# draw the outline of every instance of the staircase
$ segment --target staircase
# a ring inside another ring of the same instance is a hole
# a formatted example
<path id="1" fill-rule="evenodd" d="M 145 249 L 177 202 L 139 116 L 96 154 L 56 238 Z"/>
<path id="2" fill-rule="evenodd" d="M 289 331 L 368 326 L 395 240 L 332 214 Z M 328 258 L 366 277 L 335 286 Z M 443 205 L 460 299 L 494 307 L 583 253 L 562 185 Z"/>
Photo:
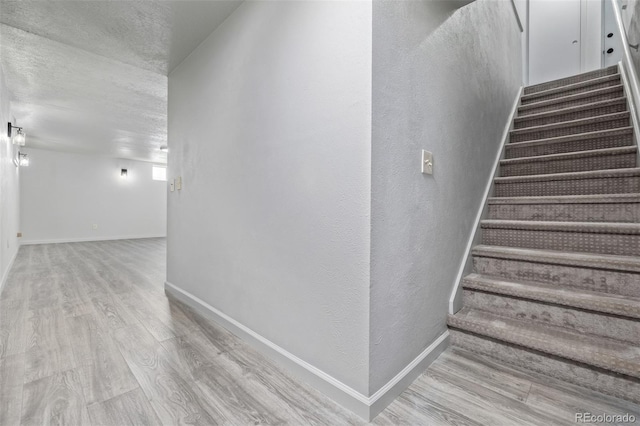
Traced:
<path id="1" fill-rule="evenodd" d="M 494 179 L 494 197 L 488 200 L 488 219 L 481 222 L 482 244 L 473 248 L 474 272 L 462 279 L 464 308 L 448 319 L 453 345 L 513 365 L 541 373 L 618 397 L 640 403 L 640 170 L 637 163 L 638 154 L 626 97 L 617 66 L 525 88 L 500 168 L 500 176 Z"/>

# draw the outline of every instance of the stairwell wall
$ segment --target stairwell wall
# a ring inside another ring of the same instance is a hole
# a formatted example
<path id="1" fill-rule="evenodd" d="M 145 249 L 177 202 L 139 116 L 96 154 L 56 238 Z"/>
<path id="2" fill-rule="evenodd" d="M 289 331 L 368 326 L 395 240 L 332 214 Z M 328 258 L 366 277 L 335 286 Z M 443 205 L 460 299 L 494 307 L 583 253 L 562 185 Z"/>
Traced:
<path id="1" fill-rule="evenodd" d="M 488 181 L 491 177 L 492 165 L 501 146 L 501 137 L 521 84 L 521 34 L 510 2 L 479 0 L 455 11 L 444 1 L 379 1 L 373 3 L 373 43 L 371 228 L 370 363 L 369 393 L 377 391 L 446 331 L 448 299 Z M 430 176 L 420 174 L 420 155 L 422 148 L 434 153 L 434 175 Z"/>

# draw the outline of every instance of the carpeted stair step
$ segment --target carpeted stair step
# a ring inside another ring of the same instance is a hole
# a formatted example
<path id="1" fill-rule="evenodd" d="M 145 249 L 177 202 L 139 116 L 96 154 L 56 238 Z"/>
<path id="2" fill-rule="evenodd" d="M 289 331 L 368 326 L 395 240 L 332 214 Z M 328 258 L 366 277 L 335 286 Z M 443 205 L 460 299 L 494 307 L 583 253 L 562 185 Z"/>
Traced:
<path id="1" fill-rule="evenodd" d="M 539 113 L 552 111 L 586 104 L 623 97 L 624 93 L 623 85 L 618 85 L 560 97 L 553 99 L 529 103 L 518 107 L 518 117 Z"/>
<path id="2" fill-rule="evenodd" d="M 626 97 L 619 98 L 592 103 L 563 109 L 518 117 L 514 118 L 514 129 L 519 129 L 575 120 L 626 111 L 628 108 Z"/>
<path id="3" fill-rule="evenodd" d="M 640 257 L 632 256 L 622 256 L 520 248 L 499 246 L 477 245 L 472 251 L 475 272 L 487 276 L 516 281 L 529 281 L 552 285 L 560 285 L 577 289 L 636 298 L 640 299 Z"/>
<path id="4" fill-rule="evenodd" d="M 509 142 L 513 143 L 558 137 L 578 134 L 583 133 L 594 132 L 630 126 L 630 112 L 622 112 L 564 122 L 531 127 L 511 131 Z"/>
<path id="5" fill-rule="evenodd" d="M 618 66 L 608 68 L 525 88 L 497 176 L 493 182 L 493 196 L 487 203 L 488 219 L 480 221 L 482 243 L 471 250 L 474 271 L 461 281 L 463 309 L 448 318 L 452 345 L 509 364 L 640 403 L 640 170 L 634 129 Z"/>
<path id="6" fill-rule="evenodd" d="M 505 145 L 505 158 L 509 159 L 513 158 L 537 156 L 600 149 L 628 146 L 634 145 L 633 136 L 633 128 L 629 126 L 614 129 L 541 139 L 522 142 L 513 142 Z"/>
<path id="7" fill-rule="evenodd" d="M 576 75 L 530 86 L 524 88 L 524 95 L 530 94 L 555 88 L 569 85 L 593 79 L 596 79 L 605 76 L 618 73 L 618 67 L 616 65 L 610 67 Z"/>
<path id="8" fill-rule="evenodd" d="M 489 312 L 503 317 L 566 328 L 572 331 L 634 343 L 640 342 L 640 299 L 634 299 L 623 296 L 608 295 L 604 293 L 580 291 L 569 287 L 553 286 L 530 282 L 513 282 L 487 277 L 477 274 L 470 274 L 463 281 L 463 291 L 464 307 Z"/>
<path id="9" fill-rule="evenodd" d="M 500 220 L 557 221 L 602 222 L 620 222 L 627 223 L 640 222 L 640 194 L 606 194 L 602 195 L 581 195 L 534 197 L 512 197 L 492 198 L 488 199 L 488 218 Z"/>
<path id="10" fill-rule="evenodd" d="M 600 170 L 626 168 L 632 168 L 636 166 L 637 154 L 637 146 L 610 148 L 587 151 L 518 158 L 501 160 L 500 169 L 501 176 L 521 176 L 545 174 L 574 172 L 594 170 Z"/>
<path id="11" fill-rule="evenodd" d="M 640 256 L 640 224 L 633 223 L 583 222 L 518 221 L 501 220 L 485 220 L 481 222 L 482 234 L 482 244 L 491 245 L 537 249 L 560 250 L 576 252 L 596 253 L 629 256 Z"/>
<path id="12" fill-rule="evenodd" d="M 640 378 L 640 346 L 634 345 L 627 342 L 579 333 L 563 328 L 511 319 L 475 309 L 464 308 L 454 315 L 449 315 L 448 323 L 450 327 L 480 336 L 523 347 L 579 363 L 635 378 Z"/>
<path id="13" fill-rule="evenodd" d="M 640 168 L 630 168 L 628 169 L 621 169 L 605 170 L 524 176 L 498 177 L 494 179 L 494 197 L 546 196 L 571 195 L 619 194 L 626 193 L 640 193 Z"/>
<path id="14" fill-rule="evenodd" d="M 548 354 L 539 350 L 530 349 L 523 346 L 461 330 L 452 328 L 450 332 L 451 345 L 482 356 L 487 356 L 497 361 L 517 368 L 534 372 L 581 386 L 603 393 L 634 402 L 640 403 L 640 380 L 634 377 L 620 374 L 569 359 Z"/>
<path id="15" fill-rule="evenodd" d="M 620 73 L 608 75 L 568 85 L 558 87 L 545 90 L 530 94 L 524 94 L 521 98 L 521 105 L 564 97 L 571 95 L 604 88 L 621 85 Z"/>

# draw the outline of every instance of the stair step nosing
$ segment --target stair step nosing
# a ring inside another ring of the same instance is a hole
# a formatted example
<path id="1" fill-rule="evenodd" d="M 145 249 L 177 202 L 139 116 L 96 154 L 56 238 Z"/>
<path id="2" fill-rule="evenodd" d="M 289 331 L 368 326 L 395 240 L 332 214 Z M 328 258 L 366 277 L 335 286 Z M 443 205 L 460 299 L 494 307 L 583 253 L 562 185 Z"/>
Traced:
<path id="1" fill-rule="evenodd" d="M 538 126 L 533 126 L 520 129 L 514 129 L 510 131 L 510 135 L 518 135 L 558 129 L 568 127 L 578 126 L 587 124 L 604 122 L 608 121 L 612 121 L 625 118 L 630 118 L 630 111 L 623 111 L 614 113 L 601 115 L 593 117 L 582 118 L 580 119 L 546 124 Z"/>
<path id="2" fill-rule="evenodd" d="M 498 177 L 494 178 L 494 183 L 498 184 L 511 183 L 550 181 L 577 180 L 584 179 L 596 179 L 619 178 L 640 176 L 640 168 L 621 168 L 619 169 L 610 169 L 590 171 L 559 173 L 516 176 Z"/>
<path id="3" fill-rule="evenodd" d="M 640 350 L 630 344 L 612 338 L 588 336 L 546 325 L 537 324 L 533 327 L 525 322 L 492 314 L 486 313 L 487 319 L 468 318 L 464 316 L 458 318 L 454 315 L 449 316 L 451 327 L 463 330 L 539 351 L 577 362 L 634 377 L 640 377 L 640 369 L 637 361 L 620 356 L 622 348 L 636 354 L 640 354 Z M 495 327 L 494 321 L 502 322 L 513 330 Z M 580 342 L 579 347 L 575 347 L 567 342 Z M 607 343 L 604 349 L 595 342 Z M 596 359 L 590 358 L 586 354 L 597 354 Z"/>
<path id="4" fill-rule="evenodd" d="M 507 281 L 495 279 L 477 274 L 471 274 L 463 278 L 463 289 L 536 302 L 540 302 L 584 310 L 600 314 L 607 314 L 632 318 L 640 318 L 640 300 L 632 298 L 617 297 L 603 293 L 584 291 L 573 289 L 568 290 L 538 283 Z"/>
<path id="5" fill-rule="evenodd" d="M 534 99 L 540 97 L 551 95 L 585 87 L 611 81 L 620 80 L 622 75 L 618 72 L 619 73 L 605 75 L 592 79 L 582 81 L 563 86 L 560 86 L 541 91 L 536 92 L 528 94 L 524 94 L 521 98 L 523 100 Z"/>
<path id="6" fill-rule="evenodd" d="M 593 157 L 606 156 L 627 155 L 637 152 L 637 146 L 628 146 L 591 150 L 579 151 L 564 153 L 551 154 L 535 156 L 513 158 L 511 159 L 504 159 L 500 161 L 500 165 L 511 165 L 515 164 L 539 162 L 553 161 L 568 160 Z"/>
<path id="7" fill-rule="evenodd" d="M 541 86 L 549 84 L 561 83 L 562 82 L 570 79 L 576 77 L 582 76 L 586 77 L 592 74 L 596 75 L 601 72 L 607 72 L 615 68 L 616 69 L 616 73 L 620 73 L 619 68 L 618 70 L 618 65 L 612 65 L 612 66 L 605 68 L 591 71 L 573 76 L 561 78 L 540 83 L 534 85 L 526 86 L 523 91 L 523 94 L 528 89 L 534 89 Z M 595 77 L 589 78 L 581 81 L 587 81 L 599 78 L 600 77 Z M 555 86 L 558 87 L 566 86 L 574 83 L 567 83 L 569 84 L 564 84 L 560 86 Z M 536 91 L 531 93 L 537 93 Z"/>
<path id="8" fill-rule="evenodd" d="M 487 200 L 489 205 L 530 205 L 547 204 L 551 205 L 556 204 L 625 204 L 640 203 L 640 194 L 600 194 L 596 195 L 576 195 L 554 196 L 495 197 L 491 197 Z"/>
<path id="9" fill-rule="evenodd" d="M 627 100 L 625 96 L 623 96 L 618 98 L 603 100 L 581 105 L 574 106 L 550 111 L 546 111 L 523 116 L 513 118 L 515 122 L 520 122 L 543 118 L 556 116 L 581 111 L 587 111 L 591 109 L 595 109 L 600 107 L 613 105 L 622 103 L 626 104 Z"/>
<path id="10" fill-rule="evenodd" d="M 548 250 L 530 249 L 500 246 L 479 245 L 472 248 L 472 256 L 477 257 L 486 257 L 507 260 L 517 261 L 591 269 L 595 269 L 636 273 L 640 273 L 640 257 L 634 256 L 627 256 L 566 252 Z"/>
<path id="11" fill-rule="evenodd" d="M 588 222 L 544 221 L 512 220 L 504 220 L 489 219 L 481 221 L 481 229 L 500 229 L 509 230 L 559 232 L 582 233 L 624 235 L 640 235 L 640 223 L 602 222 Z"/>
<path id="12" fill-rule="evenodd" d="M 511 142 L 505 145 L 506 149 L 518 148 L 532 146 L 566 142 L 592 139 L 610 136 L 614 136 L 618 134 L 633 134 L 633 126 L 626 126 L 617 128 L 597 131 L 566 135 L 549 138 L 538 139 L 516 142 Z"/>
<path id="13" fill-rule="evenodd" d="M 589 91 L 582 92 L 565 96 L 537 102 L 522 104 L 518 107 L 518 111 L 525 111 L 541 107 L 582 99 L 605 94 L 617 92 L 622 90 L 624 94 L 624 88 L 622 84 L 619 85 L 596 89 Z"/>

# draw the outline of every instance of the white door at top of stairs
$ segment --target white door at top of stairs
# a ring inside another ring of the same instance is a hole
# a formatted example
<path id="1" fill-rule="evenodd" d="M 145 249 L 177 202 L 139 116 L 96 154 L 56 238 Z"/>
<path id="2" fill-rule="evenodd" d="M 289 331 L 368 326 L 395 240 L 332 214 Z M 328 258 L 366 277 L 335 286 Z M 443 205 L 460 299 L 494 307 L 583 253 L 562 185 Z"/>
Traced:
<path id="1" fill-rule="evenodd" d="M 610 0 L 529 0 L 528 28 L 529 52 L 528 64 L 529 70 L 529 81 L 531 85 L 562 78 L 593 70 L 603 66 L 602 47 L 602 19 L 604 2 Z"/>

